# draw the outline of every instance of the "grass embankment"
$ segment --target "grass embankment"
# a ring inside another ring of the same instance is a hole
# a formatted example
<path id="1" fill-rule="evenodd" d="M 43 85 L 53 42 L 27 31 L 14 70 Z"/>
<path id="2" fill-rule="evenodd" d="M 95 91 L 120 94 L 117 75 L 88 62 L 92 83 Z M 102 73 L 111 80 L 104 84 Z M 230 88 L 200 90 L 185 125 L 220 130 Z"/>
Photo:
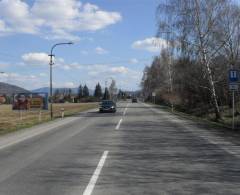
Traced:
<path id="1" fill-rule="evenodd" d="M 221 112 L 222 116 L 222 119 L 218 121 L 215 120 L 215 115 L 214 113 L 210 113 L 203 116 L 198 116 L 198 114 L 193 112 L 191 113 L 187 113 L 174 109 L 173 114 L 177 115 L 184 118 L 189 119 L 195 122 L 208 125 L 210 127 L 217 128 L 215 127 L 226 128 L 232 128 L 232 110 L 227 107 L 222 108 L 223 111 Z M 235 128 L 236 130 L 240 130 L 240 115 L 236 115 L 238 116 L 235 116 Z M 171 108 L 167 106 L 163 105 L 158 105 L 157 104 L 158 108 L 171 112 Z M 153 103 L 152 105 L 154 105 Z"/>
<path id="2" fill-rule="evenodd" d="M 0 105 L 0 135 L 15 131 L 24 128 L 30 127 L 50 120 L 50 112 L 48 111 L 41 111 L 41 117 L 39 117 L 39 111 L 22 111 L 21 113 L 18 111 L 12 111 L 12 106 L 10 105 Z M 58 118 L 61 117 L 61 108 L 64 108 L 65 112 L 65 116 L 69 116 L 77 113 L 83 111 L 98 107 L 97 106 L 97 103 L 67 103 L 63 104 L 53 104 L 53 106 L 54 118 Z"/>

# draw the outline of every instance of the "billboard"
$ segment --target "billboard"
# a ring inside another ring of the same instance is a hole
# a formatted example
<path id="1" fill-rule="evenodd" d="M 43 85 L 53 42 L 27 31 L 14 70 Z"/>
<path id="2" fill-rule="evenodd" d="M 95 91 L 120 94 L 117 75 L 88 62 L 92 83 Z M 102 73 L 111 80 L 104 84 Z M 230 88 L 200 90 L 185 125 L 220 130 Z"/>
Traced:
<path id="1" fill-rule="evenodd" d="M 47 110 L 48 108 L 48 94 L 46 93 L 20 93 L 18 94 L 14 94 L 13 97 L 13 102 L 12 109 L 15 110 L 34 110 L 32 109 L 41 110 Z"/>

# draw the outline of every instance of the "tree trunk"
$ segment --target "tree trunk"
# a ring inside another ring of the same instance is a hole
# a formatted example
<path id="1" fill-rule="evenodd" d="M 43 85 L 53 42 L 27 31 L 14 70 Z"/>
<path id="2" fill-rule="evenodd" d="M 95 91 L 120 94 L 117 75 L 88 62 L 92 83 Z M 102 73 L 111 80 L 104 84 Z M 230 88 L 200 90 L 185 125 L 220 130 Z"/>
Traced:
<path id="1" fill-rule="evenodd" d="M 208 63 L 207 58 L 205 50 L 203 50 L 203 62 L 205 65 L 207 69 L 208 79 L 210 85 L 211 93 L 212 98 L 215 111 L 215 115 L 216 119 L 217 120 L 221 119 L 221 115 L 217 99 L 216 91 L 215 86 L 212 75 L 212 73 L 209 62 Z"/>

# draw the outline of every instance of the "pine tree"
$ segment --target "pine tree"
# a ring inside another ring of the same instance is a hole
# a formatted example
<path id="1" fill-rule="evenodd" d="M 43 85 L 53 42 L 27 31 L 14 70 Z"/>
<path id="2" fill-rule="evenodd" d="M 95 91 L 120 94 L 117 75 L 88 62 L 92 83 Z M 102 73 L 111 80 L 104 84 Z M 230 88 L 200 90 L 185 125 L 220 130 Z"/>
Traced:
<path id="1" fill-rule="evenodd" d="M 89 90 L 86 84 L 83 89 L 83 97 L 89 97 Z"/>
<path id="2" fill-rule="evenodd" d="M 114 80 L 112 80 L 112 82 L 109 88 L 109 91 L 110 99 L 112 99 L 112 100 L 116 98 L 117 89 L 116 85 L 116 81 Z"/>
<path id="3" fill-rule="evenodd" d="M 110 98 L 110 96 L 108 88 L 105 88 L 105 90 L 103 98 L 105 100 L 109 100 Z"/>
<path id="4" fill-rule="evenodd" d="M 95 88 L 94 95 L 96 98 L 101 98 L 102 96 L 102 89 L 100 84 L 98 83 Z"/>

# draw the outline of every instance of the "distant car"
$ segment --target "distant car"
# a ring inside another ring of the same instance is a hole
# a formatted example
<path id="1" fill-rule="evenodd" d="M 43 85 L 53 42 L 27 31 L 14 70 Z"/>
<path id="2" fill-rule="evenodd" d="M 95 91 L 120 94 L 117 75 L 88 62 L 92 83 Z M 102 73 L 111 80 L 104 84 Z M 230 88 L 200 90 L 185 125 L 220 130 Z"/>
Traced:
<path id="1" fill-rule="evenodd" d="M 99 112 L 111 112 L 115 113 L 117 111 L 116 104 L 114 101 L 108 100 L 104 100 L 100 103 Z"/>
<path id="2" fill-rule="evenodd" d="M 132 103 L 137 103 L 137 98 L 132 98 Z"/>

